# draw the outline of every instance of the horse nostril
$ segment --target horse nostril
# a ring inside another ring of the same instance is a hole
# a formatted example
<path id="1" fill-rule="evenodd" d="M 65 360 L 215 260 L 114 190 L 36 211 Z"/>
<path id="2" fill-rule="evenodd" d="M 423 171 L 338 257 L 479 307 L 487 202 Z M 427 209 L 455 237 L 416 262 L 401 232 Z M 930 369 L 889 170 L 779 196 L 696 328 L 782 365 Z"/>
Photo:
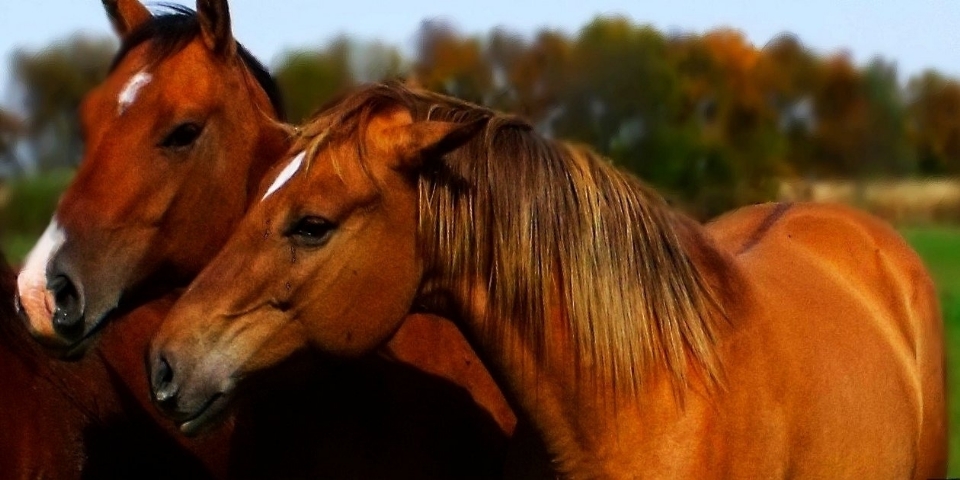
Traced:
<path id="1" fill-rule="evenodd" d="M 175 397 L 178 392 L 178 388 L 174 381 L 174 371 L 165 357 L 161 355 L 157 359 L 154 365 L 152 377 L 153 394 L 156 401 L 162 404 L 170 402 Z"/>
<path id="2" fill-rule="evenodd" d="M 74 283 L 67 277 L 63 275 L 58 275 L 49 280 L 48 287 L 54 294 L 56 308 L 52 319 L 54 330 L 61 336 L 69 340 L 78 340 L 82 335 L 84 330 L 82 309 L 79 292 Z"/>

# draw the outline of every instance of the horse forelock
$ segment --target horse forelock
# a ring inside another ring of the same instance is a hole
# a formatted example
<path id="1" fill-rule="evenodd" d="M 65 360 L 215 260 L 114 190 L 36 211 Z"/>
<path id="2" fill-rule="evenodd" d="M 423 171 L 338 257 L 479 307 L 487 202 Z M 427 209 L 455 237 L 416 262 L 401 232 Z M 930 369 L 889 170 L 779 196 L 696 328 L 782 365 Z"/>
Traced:
<path id="1" fill-rule="evenodd" d="M 161 11 L 153 16 L 151 20 L 146 22 L 124 37 L 120 46 L 111 63 L 110 70 L 112 72 L 132 50 L 145 43 L 149 44 L 149 62 L 154 63 L 162 61 L 186 47 L 189 43 L 200 35 L 200 26 L 196 12 L 185 6 L 174 4 L 160 4 Z M 254 78 L 259 86 L 266 94 L 279 120 L 285 120 L 285 111 L 279 87 L 265 67 L 240 43 L 236 42 L 238 56 L 247 70 Z"/>
<path id="2" fill-rule="evenodd" d="M 366 161 L 366 142 L 361 140 L 365 137 L 370 121 L 378 114 L 391 110 L 400 109 L 407 110 L 415 120 L 438 120 L 467 123 L 478 119 L 494 117 L 494 112 L 472 104 L 426 91 L 412 90 L 397 80 L 383 83 L 367 85 L 337 96 L 319 109 L 310 120 L 297 130 L 295 143 L 290 151 L 306 151 L 305 164 L 307 170 L 317 158 L 320 150 L 335 140 L 357 145 L 360 168 L 372 179 Z"/>

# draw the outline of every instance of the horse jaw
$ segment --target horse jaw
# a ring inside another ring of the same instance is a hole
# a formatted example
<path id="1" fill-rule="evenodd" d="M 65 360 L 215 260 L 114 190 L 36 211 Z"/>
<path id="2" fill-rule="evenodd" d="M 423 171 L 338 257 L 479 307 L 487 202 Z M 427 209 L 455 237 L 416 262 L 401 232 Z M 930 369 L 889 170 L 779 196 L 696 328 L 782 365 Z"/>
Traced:
<path id="1" fill-rule="evenodd" d="M 47 287 L 47 265 L 62 246 L 65 240 L 65 234 L 54 217 L 37 243 L 29 253 L 25 264 L 17 279 L 18 294 L 19 300 L 16 307 L 26 313 L 29 327 L 34 336 L 45 338 L 56 338 L 52 319 L 56 304 L 54 294 Z"/>

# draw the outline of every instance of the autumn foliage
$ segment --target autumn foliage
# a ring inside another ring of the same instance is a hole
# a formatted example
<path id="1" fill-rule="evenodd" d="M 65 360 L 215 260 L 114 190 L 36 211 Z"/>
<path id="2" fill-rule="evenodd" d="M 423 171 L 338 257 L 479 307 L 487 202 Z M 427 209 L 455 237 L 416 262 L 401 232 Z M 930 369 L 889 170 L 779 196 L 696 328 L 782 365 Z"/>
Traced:
<path id="1" fill-rule="evenodd" d="M 817 57 L 792 35 L 781 35 L 759 48 L 735 30 L 719 29 L 700 35 L 670 34 L 617 17 L 597 18 L 573 35 L 547 29 L 526 36 L 498 28 L 484 35 L 463 35 L 446 22 L 425 21 L 417 33 L 416 49 L 406 55 L 395 46 L 340 37 L 320 48 L 286 52 L 272 69 L 281 86 L 292 122 L 304 119 L 337 92 L 356 83 L 400 75 L 425 87 L 525 116 L 544 133 L 590 145 L 659 187 L 674 201 L 705 217 L 738 205 L 772 199 L 782 179 L 836 179 L 941 176 L 960 173 L 960 82 L 931 71 L 902 81 L 894 65 L 880 58 L 858 66 L 845 53 Z M 14 130 L 33 148 L 20 150 L 40 156 L 31 164 L 44 166 L 58 163 L 56 155 L 76 157 L 77 133 L 69 120 L 84 90 L 100 80 L 111 50 L 89 39 L 77 39 L 36 55 L 21 53 L 13 58 L 13 73 L 23 93 L 26 119 L 0 132 L 0 161 L 10 158 Z"/>

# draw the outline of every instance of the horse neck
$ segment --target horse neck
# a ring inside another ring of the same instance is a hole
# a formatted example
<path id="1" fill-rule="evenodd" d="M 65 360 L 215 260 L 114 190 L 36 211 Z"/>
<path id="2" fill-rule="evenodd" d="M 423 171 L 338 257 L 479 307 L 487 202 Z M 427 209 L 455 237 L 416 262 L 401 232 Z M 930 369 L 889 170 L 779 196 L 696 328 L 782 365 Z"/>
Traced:
<path id="1" fill-rule="evenodd" d="M 561 476 L 575 478 L 616 477 L 624 472 L 626 463 L 642 468 L 643 454 L 637 454 L 636 443 L 621 443 L 619 439 L 651 438 L 653 430 L 645 430 L 646 426 L 669 419 L 673 422 L 683 410 L 692 404 L 683 396 L 678 396 L 672 376 L 665 367 L 648 371 L 634 400 L 627 399 L 608 381 L 597 378 L 587 378 L 571 365 L 569 354 L 573 347 L 570 332 L 566 330 L 563 306 L 553 305 L 543 320 L 554 347 L 538 353 L 532 345 L 525 343 L 523 333 L 518 331 L 502 333 L 501 327 L 491 328 L 491 324 L 522 325 L 493 315 L 485 282 L 474 282 L 465 297 L 448 299 L 449 310 L 443 314 L 455 319 L 490 370 L 518 415 L 535 428 L 545 443 L 553 465 Z M 730 255 L 720 249 L 701 225 L 676 213 L 671 219 L 682 242 L 708 284 L 717 288 L 725 310 L 735 308 L 731 300 L 743 283 Z M 708 394 L 713 390 L 702 375 L 693 374 L 694 381 L 687 389 Z"/>
<path id="2" fill-rule="evenodd" d="M 34 412 L 45 412 L 42 419 L 31 419 L 24 416 L 6 415 L 0 423 L 0 429 L 8 428 L 23 432 L 30 429 L 37 429 L 39 435 L 53 435 L 52 429 L 60 431 L 73 425 L 88 425 L 98 422 L 118 408 L 107 382 L 107 378 L 102 373 L 103 361 L 98 355 L 89 355 L 77 362 L 66 362 L 53 358 L 30 336 L 24 323 L 18 317 L 10 301 L 0 302 L 0 376 L 6 394 L 0 394 L 0 411 L 21 411 L 27 403 Z M 15 285 L 13 273 L 4 263 L 0 268 L 0 297 L 7 299 L 14 298 Z"/>

